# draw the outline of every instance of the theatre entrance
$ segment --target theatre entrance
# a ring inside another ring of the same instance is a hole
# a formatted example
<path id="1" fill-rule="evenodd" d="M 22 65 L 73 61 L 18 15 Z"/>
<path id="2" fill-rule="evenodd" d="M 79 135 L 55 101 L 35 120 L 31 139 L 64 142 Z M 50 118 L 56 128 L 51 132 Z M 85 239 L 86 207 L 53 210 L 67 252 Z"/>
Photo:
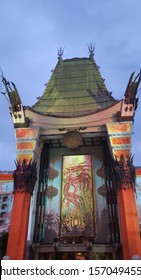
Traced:
<path id="1" fill-rule="evenodd" d="M 102 244 L 91 244 L 91 247 L 85 244 L 63 244 L 57 243 L 59 244 L 48 245 L 50 244 L 42 245 L 36 244 L 32 244 L 32 250 L 31 259 L 42 260 L 107 260 L 122 259 L 122 251 L 121 244 L 112 245 Z"/>

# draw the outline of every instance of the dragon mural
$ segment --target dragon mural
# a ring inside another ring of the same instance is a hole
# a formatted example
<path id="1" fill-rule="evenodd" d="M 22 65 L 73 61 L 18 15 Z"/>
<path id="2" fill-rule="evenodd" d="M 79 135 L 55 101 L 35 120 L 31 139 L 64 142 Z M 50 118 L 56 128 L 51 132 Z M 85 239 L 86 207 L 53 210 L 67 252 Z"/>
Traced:
<path id="1" fill-rule="evenodd" d="M 88 228 L 87 222 L 89 219 L 90 224 L 93 225 L 93 190 L 92 183 L 91 160 L 91 155 L 84 155 L 82 156 L 68 156 L 70 157 L 65 156 L 63 160 L 63 172 L 62 195 L 62 232 L 69 231 L 74 230 L 74 226 L 80 233 L 85 233 L 87 226 Z M 93 226 L 91 226 L 91 233 L 89 232 L 90 236 L 93 231 Z"/>

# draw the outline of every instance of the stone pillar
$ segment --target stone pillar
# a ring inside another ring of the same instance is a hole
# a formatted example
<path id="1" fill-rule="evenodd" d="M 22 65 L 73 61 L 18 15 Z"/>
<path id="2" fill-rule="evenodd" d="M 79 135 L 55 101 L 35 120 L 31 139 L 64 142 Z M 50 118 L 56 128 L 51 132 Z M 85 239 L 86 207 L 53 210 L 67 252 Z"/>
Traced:
<path id="1" fill-rule="evenodd" d="M 31 161 L 27 164 L 25 158 L 21 164 L 17 161 L 16 164 L 16 169 L 13 174 L 14 180 L 14 201 L 13 205 L 11 221 L 8 240 L 7 249 L 6 255 L 10 257 L 10 259 L 15 260 L 21 260 L 25 259 L 25 254 L 27 238 L 28 222 L 29 218 L 30 202 L 31 196 L 33 193 L 34 186 L 37 178 L 36 173 L 36 163 L 35 161 L 31 162 Z"/>
<path id="2" fill-rule="evenodd" d="M 133 255 L 139 255 L 141 258 L 141 244 L 140 233 L 138 217 L 134 191 L 135 191 L 135 169 L 133 165 L 133 160 L 130 156 L 128 160 L 125 160 L 124 156 L 120 156 L 120 160 L 115 160 L 115 169 L 114 167 L 115 174 L 116 184 L 118 196 L 119 215 L 120 217 L 120 225 L 122 241 L 122 245 L 123 259 L 127 260 L 127 259 L 131 260 Z"/>

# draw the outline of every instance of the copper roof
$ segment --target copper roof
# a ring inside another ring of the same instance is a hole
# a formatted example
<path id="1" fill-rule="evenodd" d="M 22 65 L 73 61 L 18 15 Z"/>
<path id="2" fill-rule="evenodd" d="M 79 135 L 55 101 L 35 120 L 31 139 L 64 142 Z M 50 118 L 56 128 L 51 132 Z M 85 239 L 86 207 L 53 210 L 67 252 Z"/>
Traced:
<path id="1" fill-rule="evenodd" d="M 92 60 L 89 58 L 72 58 L 74 59 L 59 60 L 53 72 L 44 92 L 42 96 L 36 104 L 32 107 L 34 111 L 44 115 L 59 117 L 76 117 L 83 116 L 95 113 L 99 111 L 107 108 L 117 102 L 111 95 L 108 91 L 101 76 L 99 69 L 94 60 Z"/>

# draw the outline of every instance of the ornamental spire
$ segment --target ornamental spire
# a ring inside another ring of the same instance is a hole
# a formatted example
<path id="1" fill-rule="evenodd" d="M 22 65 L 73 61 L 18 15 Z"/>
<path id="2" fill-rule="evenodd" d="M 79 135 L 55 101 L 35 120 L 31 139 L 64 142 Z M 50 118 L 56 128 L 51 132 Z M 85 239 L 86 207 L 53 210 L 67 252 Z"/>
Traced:
<path id="1" fill-rule="evenodd" d="M 62 61 L 62 57 L 64 52 L 64 47 L 62 50 L 61 46 L 58 50 L 58 62 L 61 62 Z"/>
<path id="2" fill-rule="evenodd" d="M 91 42 L 88 46 L 89 53 L 89 57 L 91 61 L 94 61 L 94 57 L 93 59 L 94 55 L 95 45 L 94 46 Z"/>

